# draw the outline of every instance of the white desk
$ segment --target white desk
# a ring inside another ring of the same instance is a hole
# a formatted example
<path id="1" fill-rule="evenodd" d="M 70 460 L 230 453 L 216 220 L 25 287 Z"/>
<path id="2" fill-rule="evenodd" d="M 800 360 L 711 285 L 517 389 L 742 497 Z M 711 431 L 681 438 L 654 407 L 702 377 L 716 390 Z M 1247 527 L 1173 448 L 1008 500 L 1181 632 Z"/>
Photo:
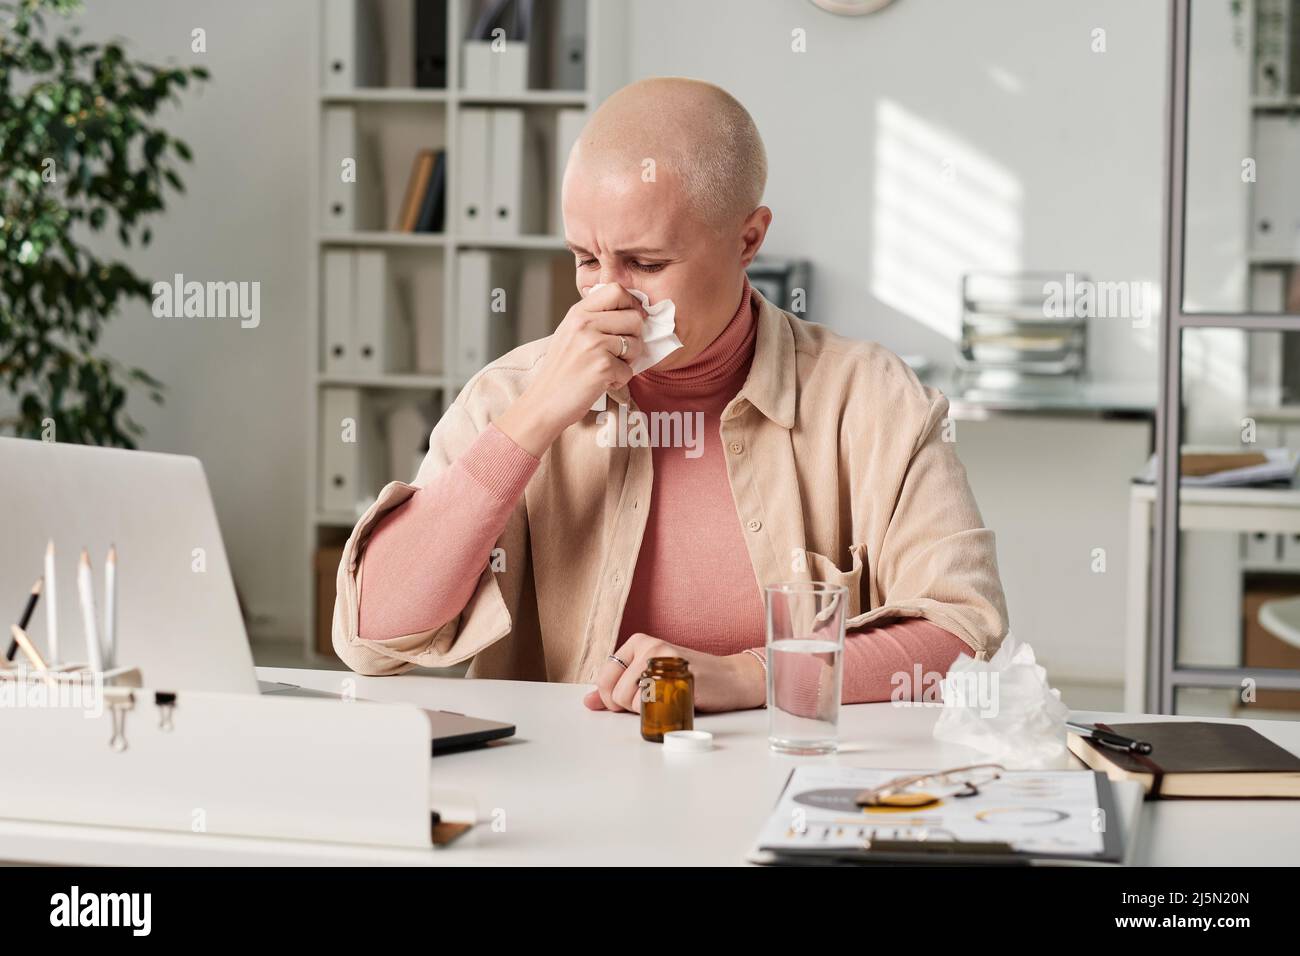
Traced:
<path id="1" fill-rule="evenodd" d="M 418 677 L 362 678 L 343 672 L 259 668 L 259 677 L 337 692 L 343 679 L 356 679 L 358 696 L 379 700 L 398 699 L 515 722 L 519 736 L 486 749 L 434 757 L 433 787 L 473 792 L 482 824 L 448 848 L 435 851 L 388 850 L 0 821 L 0 860 L 48 863 L 103 865 L 415 864 L 420 865 L 740 865 L 793 765 L 812 760 L 863 766 L 914 768 L 960 763 L 972 755 L 966 748 L 938 743 L 930 736 L 936 708 L 896 708 L 886 704 L 848 706 L 842 719 L 847 748 L 835 757 L 799 758 L 771 754 L 765 745 L 766 712 L 760 710 L 700 717 L 696 726 L 714 732 L 718 748 L 705 754 L 671 754 L 640 740 L 636 716 L 587 711 L 581 703 L 584 686 Z M 1146 804 L 1135 860 L 1144 864 L 1280 865 L 1300 863 L 1300 801 L 1174 801 Z M 1300 724 L 1256 720 L 1251 725 L 1281 745 L 1300 753 Z M 504 830 L 496 833 L 490 823 L 496 810 L 504 811 Z"/>

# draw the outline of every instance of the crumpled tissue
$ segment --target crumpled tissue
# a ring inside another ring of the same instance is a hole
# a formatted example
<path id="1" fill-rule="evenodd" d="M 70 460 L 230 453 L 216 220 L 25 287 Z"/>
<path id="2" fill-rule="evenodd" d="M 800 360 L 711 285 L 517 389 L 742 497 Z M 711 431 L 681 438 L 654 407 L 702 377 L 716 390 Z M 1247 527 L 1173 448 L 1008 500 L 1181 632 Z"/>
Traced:
<path id="1" fill-rule="evenodd" d="M 1056 689 L 1049 686 L 1045 669 L 1037 663 L 1032 647 L 1008 635 L 997 652 L 987 661 L 978 661 L 964 655 L 957 660 L 942 681 L 943 709 L 933 729 L 934 738 L 971 747 L 988 759 L 1011 769 L 1061 769 L 1069 766 L 1065 722 L 1069 712 Z"/>
<path id="2" fill-rule="evenodd" d="M 651 305 L 647 294 L 637 289 L 626 290 L 640 301 L 647 314 L 642 326 L 641 337 L 643 353 L 630 364 L 634 374 L 638 374 L 657 364 L 673 352 L 684 346 L 675 334 L 675 305 L 672 299 L 665 299 Z M 603 411 L 606 407 L 606 394 L 602 393 L 592 407 L 592 411 Z M 601 283 L 589 288 L 588 295 L 606 284 Z"/>

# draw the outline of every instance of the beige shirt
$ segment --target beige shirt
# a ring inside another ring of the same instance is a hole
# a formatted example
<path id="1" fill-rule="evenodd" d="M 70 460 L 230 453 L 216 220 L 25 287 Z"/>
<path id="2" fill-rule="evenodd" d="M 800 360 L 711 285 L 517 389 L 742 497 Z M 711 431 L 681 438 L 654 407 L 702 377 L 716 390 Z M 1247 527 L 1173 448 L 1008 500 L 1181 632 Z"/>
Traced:
<path id="1" fill-rule="evenodd" d="M 901 359 L 877 344 L 850 340 L 775 307 L 755 291 L 759 309 L 755 354 L 747 380 L 720 416 L 731 491 L 759 586 L 814 579 L 846 585 L 849 593 L 849 627 L 908 617 L 924 617 L 968 643 L 976 659 L 988 659 L 1007 632 L 1005 601 L 997 570 L 994 534 L 984 527 L 947 427 L 948 402 L 940 393 L 923 385 Z M 541 459 L 464 611 L 442 627 L 380 642 L 359 639 L 360 557 L 377 521 L 451 464 L 525 390 L 551 342 L 548 337 L 519 347 L 476 374 L 433 430 L 429 449 L 413 485 L 392 481 L 362 517 L 346 543 L 338 575 L 332 644 L 342 660 L 360 674 L 396 674 L 415 666 L 447 666 L 472 658 L 470 676 L 588 683 L 614 649 L 646 522 L 653 470 L 650 447 L 602 447 L 596 411 L 565 430 Z M 634 409 L 626 386 L 607 393 L 613 401 Z"/>

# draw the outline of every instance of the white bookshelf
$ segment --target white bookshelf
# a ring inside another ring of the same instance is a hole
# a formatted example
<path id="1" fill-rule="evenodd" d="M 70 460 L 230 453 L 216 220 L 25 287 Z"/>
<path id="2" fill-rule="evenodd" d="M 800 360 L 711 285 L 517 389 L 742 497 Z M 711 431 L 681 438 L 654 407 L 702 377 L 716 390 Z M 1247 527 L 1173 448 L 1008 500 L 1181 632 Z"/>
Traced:
<path id="1" fill-rule="evenodd" d="M 449 237 L 443 234 L 431 233 L 412 233 L 384 230 L 366 230 L 347 233 L 322 233 L 318 235 L 318 244 L 324 246 L 365 247 L 442 247 L 448 245 Z"/>
<path id="2" fill-rule="evenodd" d="M 322 463 L 321 426 L 323 389 L 334 387 L 356 389 L 366 396 L 424 397 L 438 416 L 446 410 L 468 377 L 455 371 L 458 257 L 468 250 L 495 250 L 518 257 L 565 251 L 559 225 L 547 216 L 547 231 L 543 234 L 470 236 L 457 232 L 458 188 L 462 180 L 458 162 L 458 134 L 462 108 L 506 106 L 541 112 L 580 107 L 589 113 L 625 81 L 627 0 L 585 0 L 585 85 L 581 90 L 530 89 L 523 92 L 499 93 L 462 90 L 462 43 L 474 0 L 451 0 L 447 4 L 447 89 L 370 86 L 344 89 L 326 88 L 324 47 L 328 6 L 339 0 L 323 0 L 317 5 L 313 47 L 319 90 L 309 132 L 319 155 L 311 174 L 313 248 L 306 314 L 309 331 L 308 459 L 306 496 L 307 530 L 303 558 L 312 568 L 302 600 L 308 626 L 303 643 L 309 659 L 316 654 L 316 574 L 313 561 L 318 548 L 341 545 L 358 516 L 321 506 Z M 372 372 L 328 372 L 322 367 L 324 309 L 328 304 L 322 285 L 322 259 L 328 250 L 381 250 L 416 268 L 428 267 L 440 280 L 435 300 L 441 331 L 442 368 L 436 371 Z M 323 189 L 325 175 L 338 175 L 322 148 L 326 110 L 349 107 L 373 139 L 386 144 L 391 133 L 397 143 L 419 125 L 430 138 L 423 146 L 446 150 L 445 230 L 437 234 L 393 231 L 392 191 L 403 191 L 413 155 L 377 155 L 366 170 L 358 158 L 358 186 L 367 174 L 383 175 L 387 207 L 382 214 L 382 227 L 342 232 L 329 224 Z M 368 10 L 386 22 L 366 23 L 363 27 L 385 37 L 389 50 L 404 50 L 400 16 L 410 25 L 412 6 L 399 0 L 376 7 L 364 0 L 344 0 L 353 4 L 356 17 Z M 548 190 L 558 188 L 553 169 L 545 180 Z M 387 475 L 385 479 L 411 479 L 411 474 Z M 557 0 L 537 0 L 540 9 Z M 413 57 L 414 35 L 407 37 Z M 391 79 L 392 63 L 382 72 Z"/>

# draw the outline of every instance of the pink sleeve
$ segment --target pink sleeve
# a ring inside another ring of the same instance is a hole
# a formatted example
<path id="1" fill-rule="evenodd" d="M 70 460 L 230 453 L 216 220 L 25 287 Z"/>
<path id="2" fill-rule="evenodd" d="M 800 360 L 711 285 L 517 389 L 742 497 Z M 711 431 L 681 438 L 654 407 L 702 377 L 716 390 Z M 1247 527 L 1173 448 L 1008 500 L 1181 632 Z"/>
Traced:
<path id="1" fill-rule="evenodd" d="M 901 699 L 922 699 L 926 692 L 938 693 L 937 681 L 961 654 L 970 654 L 969 645 L 926 619 L 913 618 L 846 634 L 843 671 L 842 704 L 891 700 L 897 687 Z M 796 669 L 782 685 L 778 706 L 789 713 L 805 716 L 815 714 L 827 668 L 816 656 L 792 655 Z M 921 683 L 917 687 L 918 669 Z"/>
<path id="2" fill-rule="evenodd" d="M 358 633 L 363 640 L 384 641 L 440 627 L 462 611 L 470 599 L 495 544 L 540 461 L 490 424 L 459 459 L 382 519 L 363 548 Z"/>

